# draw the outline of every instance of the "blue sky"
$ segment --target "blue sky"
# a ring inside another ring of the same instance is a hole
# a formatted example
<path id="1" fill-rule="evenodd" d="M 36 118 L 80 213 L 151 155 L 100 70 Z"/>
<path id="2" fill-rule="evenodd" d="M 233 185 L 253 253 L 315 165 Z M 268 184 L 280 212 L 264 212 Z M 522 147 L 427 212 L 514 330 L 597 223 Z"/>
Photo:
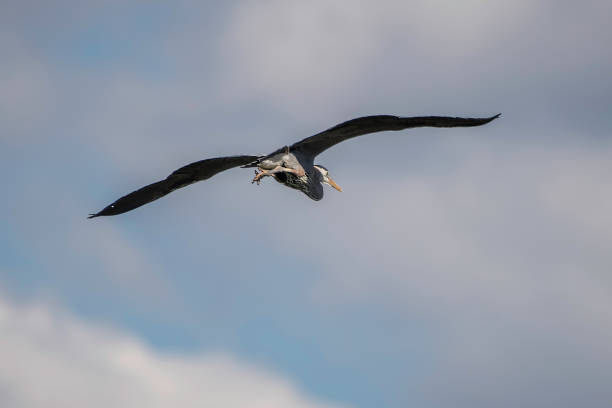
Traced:
<path id="1" fill-rule="evenodd" d="M 4 189 L 0 227 L 0 361 L 0 405 L 17 407 L 114 406 L 387 407 L 608 406 L 612 396 L 607 379 L 612 377 L 612 257 L 608 248 L 612 235 L 611 53 L 608 5 L 603 1 L 570 2 L 490 1 L 299 1 L 167 2 L 122 1 L 62 2 L 4 2 L 0 8 L 0 168 Z M 422 129 L 366 136 L 332 148 L 318 158 L 345 191 L 328 190 L 320 203 L 271 182 L 251 186 L 251 170 L 233 169 L 122 216 L 86 220 L 85 215 L 189 162 L 221 155 L 265 153 L 351 118 L 369 114 L 486 116 L 502 112 L 502 118 L 484 127 L 467 129 Z"/>

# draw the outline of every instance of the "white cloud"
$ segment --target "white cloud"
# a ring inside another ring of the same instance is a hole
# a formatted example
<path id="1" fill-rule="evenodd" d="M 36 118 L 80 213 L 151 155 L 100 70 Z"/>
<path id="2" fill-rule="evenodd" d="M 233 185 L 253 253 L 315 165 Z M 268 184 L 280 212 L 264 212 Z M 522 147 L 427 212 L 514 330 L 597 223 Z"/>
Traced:
<path id="1" fill-rule="evenodd" d="M 369 19 L 368 9 L 360 7 L 351 7 L 349 2 L 295 2 L 274 1 L 266 3 L 250 2 L 237 5 L 223 47 L 230 62 L 229 80 L 242 79 L 239 83 L 233 83 L 234 91 L 242 93 L 244 89 L 263 93 L 266 97 L 278 98 L 282 102 L 299 100 L 301 95 L 315 93 L 330 87 L 336 88 L 355 79 L 361 65 L 370 57 L 370 53 L 376 45 L 378 38 L 370 36 L 371 26 L 377 23 Z"/>
<path id="2" fill-rule="evenodd" d="M 0 118 L 2 124 L 2 132 L 0 132 L 0 140 L 20 141 L 24 138 L 31 138 L 33 134 L 39 134 L 43 124 L 49 119 L 54 111 L 54 100 L 57 95 L 50 76 L 49 69 L 44 60 L 27 49 L 24 42 L 11 32 L 3 29 L 0 33 L 0 52 L 3 62 L 0 66 Z"/>
<path id="3" fill-rule="evenodd" d="M 308 2 L 275 0 L 266 2 L 246 1 L 236 5 L 220 47 L 227 67 L 224 80 L 226 90 L 232 97 L 261 98 L 269 101 L 279 108 L 306 114 L 305 109 L 314 106 L 333 106 L 345 101 L 365 88 L 376 92 L 376 83 L 370 83 L 368 73 L 379 70 L 388 71 L 391 64 L 407 68 L 401 76 L 386 78 L 382 86 L 393 85 L 409 91 L 415 78 L 414 67 L 434 69 L 442 64 L 452 64 L 458 60 L 471 58 L 493 39 L 503 35 L 527 8 L 527 2 L 488 1 L 474 0 L 461 2 L 435 1 L 329 1 L 319 0 Z"/>
<path id="4" fill-rule="evenodd" d="M 608 149 L 561 147 L 552 150 L 534 146 L 532 151 L 509 150 L 495 143 L 480 147 L 474 140 L 457 140 L 455 144 L 442 145 L 430 152 L 431 160 L 448 156 L 449 152 L 463 158 L 444 170 L 424 170 L 412 176 L 410 168 L 401 174 L 401 165 L 392 164 L 381 179 L 379 173 L 357 174 L 339 169 L 331 169 L 340 184 L 346 176 L 344 193 L 339 197 L 331 191 L 320 220 L 296 220 L 306 236 L 317 236 L 316 229 L 326 229 L 326 240 L 311 240 L 311 249 L 324 259 L 330 270 L 345 276 L 347 265 L 354 266 L 360 277 L 351 274 L 350 282 L 338 281 L 331 292 L 361 291 L 371 293 L 373 286 L 399 292 L 404 301 L 411 302 L 404 291 L 428 293 L 435 297 L 454 301 L 469 295 L 491 292 L 497 305 L 503 300 L 499 295 L 511 295 L 510 303 L 521 299 L 513 297 L 554 271 L 557 279 L 571 279 L 576 282 L 587 282 L 596 274 L 610 267 L 612 259 L 605 245 L 612 239 L 612 219 L 608 210 L 612 204 L 612 194 L 607 186 L 606 176 L 612 172 L 612 151 Z M 571 276 L 562 275 L 561 265 Z M 588 265 L 586 272 L 577 270 Z M 511 287 L 517 292 L 506 291 Z"/>
<path id="5" fill-rule="evenodd" d="M 425 319 L 439 335 L 435 349 L 439 356 L 433 374 L 427 376 L 422 391 L 434 405 L 491 406 L 502 400 L 504 406 L 534 406 L 536 400 L 547 406 L 577 406 L 586 393 L 601 402 L 612 396 L 601 379 L 612 374 L 611 270 L 612 258 L 608 245 L 612 240 L 612 198 L 607 175 L 612 173 L 612 150 L 604 144 L 597 149 L 558 146 L 554 149 L 531 146 L 531 150 L 505 149 L 496 144 L 480 146 L 466 139 L 446 147 L 461 159 L 443 171 L 414 175 L 402 173 L 402 166 L 387 168 L 384 180 L 351 176 L 355 186 L 345 183 L 343 196 L 332 195 L 315 218 L 293 220 L 304 236 L 319 236 L 305 246 L 300 238 L 288 243 L 288 251 L 295 247 L 321 262 L 325 275 L 316 294 L 318 301 L 341 305 L 365 303 L 383 305 L 396 312 Z M 339 169 L 333 175 L 342 183 Z M 442 150 L 437 157 L 447 156 Z"/>
<path id="6" fill-rule="evenodd" d="M 268 407 L 323 408 L 331 405 L 316 402 L 301 392 L 285 378 L 222 353 L 205 354 L 192 356 L 157 352 L 132 336 L 109 328 L 84 322 L 48 305 L 18 305 L 0 298 L 0 392 L 0 406 L 16 408 L 39 407 L 166 407 L 170 406 L 193 407 L 211 406 L 216 407 Z"/>

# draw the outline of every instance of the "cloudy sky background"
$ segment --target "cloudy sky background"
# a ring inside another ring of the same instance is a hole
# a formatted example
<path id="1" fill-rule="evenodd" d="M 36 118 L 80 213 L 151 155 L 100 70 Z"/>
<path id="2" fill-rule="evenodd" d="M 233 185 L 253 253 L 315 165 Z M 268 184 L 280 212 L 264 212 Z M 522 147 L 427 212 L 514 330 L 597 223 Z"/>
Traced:
<path id="1" fill-rule="evenodd" d="M 280 1 L 181 2 L 60 1 L 4 1 L 0 7 L 0 168 L 2 183 L 0 236 L 0 405 L 10 407 L 124 406 L 385 407 L 608 407 L 612 398 L 612 187 L 612 57 L 609 1 L 515 1 Z M 161 178 L 186 163 L 217 155 L 265 153 L 351 118 L 368 114 L 488 116 L 502 111 L 502 118 L 484 127 L 468 129 L 424 129 L 373 135 L 339 145 L 318 157 L 344 189 L 317 203 L 269 181 L 253 187 L 251 170 L 231 170 L 123 216 L 90 220 L 84 218 L 127 192 Z"/>

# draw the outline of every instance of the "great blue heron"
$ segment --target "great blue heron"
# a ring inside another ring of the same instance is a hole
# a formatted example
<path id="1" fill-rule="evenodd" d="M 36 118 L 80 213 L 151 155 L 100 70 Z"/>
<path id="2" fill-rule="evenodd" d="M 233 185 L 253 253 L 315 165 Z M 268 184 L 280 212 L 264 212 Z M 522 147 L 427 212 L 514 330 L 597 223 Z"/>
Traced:
<path id="1" fill-rule="evenodd" d="M 342 190 L 329 175 L 328 169 L 313 162 L 316 156 L 334 145 L 348 139 L 365 134 L 383 131 L 395 131 L 417 127 L 467 127 L 483 125 L 499 117 L 499 115 L 486 118 L 468 118 L 435 116 L 413 117 L 401 117 L 385 115 L 369 116 L 350 120 L 288 146 L 283 147 L 265 156 L 232 156 L 207 159 L 189 164 L 173 172 L 165 179 L 146 186 L 120 198 L 96 214 L 90 214 L 88 218 L 121 214 L 158 199 L 177 189 L 211 177 L 220 172 L 239 166 L 244 168 L 257 167 L 252 183 L 259 183 L 263 177 L 272 177 L 277 181 L 287 186 L 301 191 L 315 201 L 323 198 L 323 184 L 327 184 L 341 192 Z"/>

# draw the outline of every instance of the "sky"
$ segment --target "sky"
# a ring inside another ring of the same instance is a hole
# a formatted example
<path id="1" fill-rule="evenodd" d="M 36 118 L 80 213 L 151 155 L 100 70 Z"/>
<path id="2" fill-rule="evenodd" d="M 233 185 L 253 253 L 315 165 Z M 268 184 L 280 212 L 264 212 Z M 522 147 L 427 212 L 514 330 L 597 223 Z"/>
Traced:
<path id="1" fill-rule="evenodd" d="M 194 406 L 320 408 L 426 407 L 609 407 L 612 400 L 612 187 L 612 67 L 610 5 L 607 1 L 447 0 L 412 1 L 284 0 L 254 1 L 4 1 L 0 6 L 0 171 L 3 188 L 0 210 L 0 407 Z M 232 169 L 121 216 L 85 219 L 120 196 L 162 178 L 188 162 L 224 155 L 264 154 L 352 118 L 370 114 L 488 116 L 501 112 L 503 117 L 483 127 L 459 129 L 418 129 L 369 135 L 339 144 L 316 158 L 345 191 L 328 190 L 320 203 L 269 180 L 251 186 L 252 169 Z"/>

